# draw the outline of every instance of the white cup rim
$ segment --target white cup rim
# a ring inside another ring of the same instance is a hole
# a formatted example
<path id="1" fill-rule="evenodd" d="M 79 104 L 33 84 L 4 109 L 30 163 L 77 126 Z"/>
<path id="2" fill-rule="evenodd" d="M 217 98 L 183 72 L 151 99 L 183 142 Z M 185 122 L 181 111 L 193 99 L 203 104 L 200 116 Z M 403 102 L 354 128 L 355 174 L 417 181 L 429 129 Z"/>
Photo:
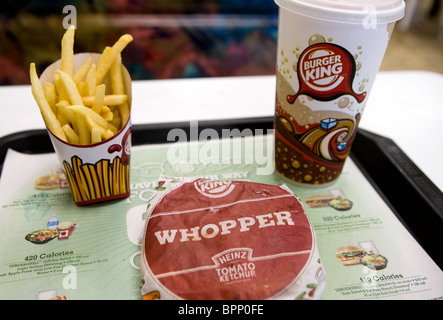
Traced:
<path id="1" fill-rule="evenodd" d="M 324 0 L 274 0 L 279 7 L 298 14 L 312 18 L 334 22 L 348 23 L 353 24 L 362 24 L 369 18 L 374 19 L 376 24 L 385 24 L 399 20 L 404 16 L 405 10 L 405 4 L 404 0 L 362 0 L 358 1 L 354 0 L 344 0 L 340 1 Z M 336 8 L 340 6 L 343 8 Z"/>

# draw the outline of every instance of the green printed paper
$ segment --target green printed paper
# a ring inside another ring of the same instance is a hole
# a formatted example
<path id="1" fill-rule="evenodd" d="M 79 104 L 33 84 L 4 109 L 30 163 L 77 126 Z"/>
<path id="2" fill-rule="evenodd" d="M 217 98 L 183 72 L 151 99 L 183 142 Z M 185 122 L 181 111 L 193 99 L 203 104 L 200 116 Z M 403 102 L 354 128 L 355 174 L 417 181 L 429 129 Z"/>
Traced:
<path id="1" fill-rule="evenodd" d="M 259 137 L 253 138 L 234 139 L 192 144 L 174 143 L 133 148 L 131 155 L 131 193 L 129 198 L 80 207 L 75 204 L 55 154 L 27 155 L 10 150 L 4 163 L 0 187 L 2 198 L 0 217 L 0 299 L 141 299 L 139 262 L 140 254 L 139 236 L 143 229 L 147 202 L 156 186 L 159 175 L 174 176 L 203 177 L 220 180 L 242 180 L 273 184 L 285 183 L 270 167 L 273 155 L 266 156 L 272 148 L 272 139 Z M 305 189 L 287 184 L 302 202 L 316 232 L 321 259 L 327 274 L 327 284 L 321 299 L 430 299 L 443 297 L 443 273 L 407 231 L 361 173 L 352 160 L 348 159 L 342 174 L 336 183 L 325 188 Z"/>

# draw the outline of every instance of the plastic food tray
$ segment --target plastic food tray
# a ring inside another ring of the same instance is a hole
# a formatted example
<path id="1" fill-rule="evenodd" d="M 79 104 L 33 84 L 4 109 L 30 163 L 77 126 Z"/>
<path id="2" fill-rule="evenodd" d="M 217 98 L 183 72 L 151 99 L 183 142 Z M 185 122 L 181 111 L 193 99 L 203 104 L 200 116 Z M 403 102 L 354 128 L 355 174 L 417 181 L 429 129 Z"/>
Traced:
<path id="1" fill-rule="evenodd" d="M 439 266 L 443 270 L 443 252 L 440 247 L 443 242 L 443 194 L 404 153 L 392 140 L 359 128 L 351 152 L 351 157 L 368 180 L 409 231 Z M 45 129 L 19 132 L 0 138 L 0 173 L 8 148 L 24 153 L 34 154 L 54 152 L 50 139 Z M 189 138 L 190 122 L 181 122 L 179 123 L 169 123 L 138 125 L 133 125 L 132 145 L 140 145 L 166 143 L 168 132 L 175 127 L 186 131 Z M 267 129 L 273 129 L 273 118 L 269 117 L 259 118 L 233 119 L 209 121 L 198 121 L 198 132 L 207 128 L 215 129 L 221 137 L 222 129 L 251 129 L 253 133 L 258 129 L 263 129 L 265 134 Z"/>

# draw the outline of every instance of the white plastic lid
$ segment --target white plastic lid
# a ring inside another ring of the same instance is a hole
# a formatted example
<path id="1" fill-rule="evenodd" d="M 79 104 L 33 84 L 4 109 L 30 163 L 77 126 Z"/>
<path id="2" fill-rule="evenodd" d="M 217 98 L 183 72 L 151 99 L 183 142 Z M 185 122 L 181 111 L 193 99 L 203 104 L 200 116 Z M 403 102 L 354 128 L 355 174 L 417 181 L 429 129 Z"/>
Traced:
<path id="1" fill-rule="evenodd" d="M 306 16 L 323 20 L 350 23 L 364 23 L 369 20 L 378 24 L 387 23 L 399 20 L 404 16 L 405 8 L 405 4 L 404 0 L 274 0 L 281 8 Z"/>

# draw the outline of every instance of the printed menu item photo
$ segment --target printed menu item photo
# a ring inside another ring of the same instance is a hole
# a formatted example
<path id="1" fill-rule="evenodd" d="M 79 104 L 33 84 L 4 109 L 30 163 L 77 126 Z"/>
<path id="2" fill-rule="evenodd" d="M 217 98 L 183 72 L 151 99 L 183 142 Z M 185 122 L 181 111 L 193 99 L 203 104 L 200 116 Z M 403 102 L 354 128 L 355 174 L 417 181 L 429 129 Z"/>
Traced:
<path id="1" fill-rule="evenodd" d="M 360 258 L 364 256 L 367 252 L 361 248 L 362 247 L 351 245 L 346 245 L 348 246 L 343 246 L 336 249 L 336 255 L 339 261 L 343 263 L 343 265 L 349 265 L 360 264 Z"/>
<path id="2" fill-rule="evenodd" d="M 378 254 L 367 254 L 362 257 L 361 256 L 360 263 L 365 266 L 366 266 L 371 269 L 380 270 L 386 268 L 388 261 L 385 257 Z"/>
<path id="3" fill-rule="evenodd" d="M 43 244 L 47 243 L 56 238 L 59 240 L 64 239 L 69 239 L 69 238 L 77 228 L 79 224 L 66 221 L 60 222 L 56 214 L 52 214 L 51 218 L 48 220 L 46 228 L 34 231 L 29 233 L 25 236 L 25 240 L 26 240 L 34 244 Z"/>
<path id="4" fill-rule="evenodd" d="M 331 189 L 328 194 L 324 194 L 308 196 L 305 200 L 305 203 L 311 208 L 321 208 L 330 207 L 340 211 L 344 211 L 352 209 L 353 203 L 351 200 L 347 199 L 343 191 L 339 189 Z"/>
<path id="5" fill-rule="evenodd" d="M 379 254 L 377 249 L 372 241 L 362 241 L 364 242 L 359 242 L 359 246 L 355 245 L 349 245 L 340 247 L 336 249 L 336 256 L 341 263 L 345 266 L 354 265 L 362 265 L 374 270 L 381 270 L 386 268 L 389 260 L 385 257 Z"/>

